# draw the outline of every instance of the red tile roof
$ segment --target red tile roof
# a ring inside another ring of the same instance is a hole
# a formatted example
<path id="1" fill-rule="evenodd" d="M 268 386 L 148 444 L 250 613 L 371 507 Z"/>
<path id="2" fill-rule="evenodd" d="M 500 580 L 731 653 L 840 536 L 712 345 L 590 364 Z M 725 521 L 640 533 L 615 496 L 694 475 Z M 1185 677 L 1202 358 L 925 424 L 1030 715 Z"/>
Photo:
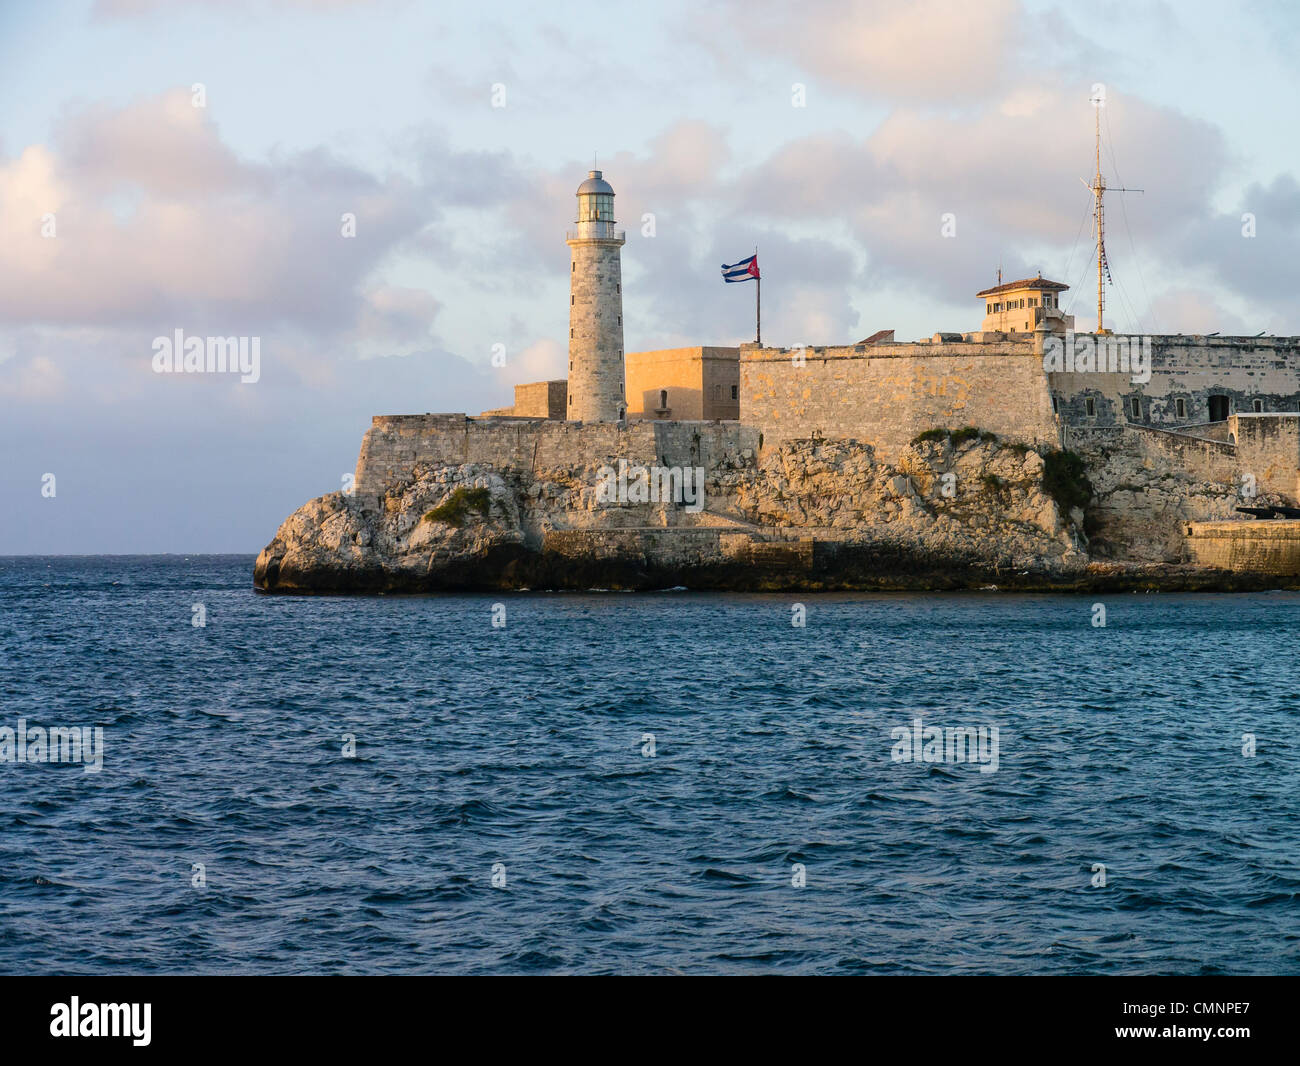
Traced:
<path id="1" fill-rule="evenodd" d="M 868 337 L 858 342 L 858 346 L 870 345 L 893 342 L 895 330 L 890 329 L 888 330 L 880 330 Z"/>
<path id="2" fill-rule="evenodd" d="M 978 292 L 976 297 L 983 297 L 1000 294 L 1016 290 L 1028 289 L 1046 291 L 1066 291 L 1070 286 L 1045 279 L 1041 277 L 1036 277 L 1009 282 Z"/>

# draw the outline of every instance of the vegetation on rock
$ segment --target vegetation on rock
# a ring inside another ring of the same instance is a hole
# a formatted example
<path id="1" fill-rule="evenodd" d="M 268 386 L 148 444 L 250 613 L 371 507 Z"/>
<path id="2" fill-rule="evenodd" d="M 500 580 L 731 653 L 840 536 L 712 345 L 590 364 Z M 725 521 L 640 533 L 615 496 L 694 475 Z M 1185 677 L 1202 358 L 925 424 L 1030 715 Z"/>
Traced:
<path id="1" fill-rule="evenodd" d="M 423 516 L 423 520 L 440 522 L 457 527 L 462 526 L 470 513 L 475 512 L 485 518 L 490 514 L 491 495 L 487 487 L 472 488 L 458 487 L 437 507 L 429 511 Z"/>
<path id="2" fill-rule="evenodd" d="M 1056 503 L 1063 514 L 1068 514 L 1072 508 L 1086 509 L 1093 497 L 1093 487 L 1086 474 L 1086 466 L 1083 457 L 1073 451 L 1052 449 L 1043 454 L 1043 489 Z"/>
<path id="3" fill-rule="evenodd" d="M 979 429 L 973 426 L 966 426 L 955 430 L 941 427 L 937 427 L 926 430 L 916 436 L 912 441 L 913 445 L 931 441 L 948 441 L 955 447 L 972 440 L 976 440 L 993 443 L 998 440 L 997 434 Z"/>

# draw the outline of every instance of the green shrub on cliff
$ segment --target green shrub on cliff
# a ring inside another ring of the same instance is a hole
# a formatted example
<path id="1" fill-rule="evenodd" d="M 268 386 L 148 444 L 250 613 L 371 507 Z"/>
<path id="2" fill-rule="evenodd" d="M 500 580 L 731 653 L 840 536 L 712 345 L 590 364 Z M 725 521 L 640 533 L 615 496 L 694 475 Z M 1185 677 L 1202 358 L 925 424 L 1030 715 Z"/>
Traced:
<path id="1" fill-rule="evenodd" d="M 922 432 L 911 440 L 913 445 L 931 441 L 941 441 L 947 439 L 949 434 L 949 430 L 942 428 L 932 428 Z"/>
<path id="2" fill-rule="evenodd" d="M 1086 475 L 1083 457 L 1072 451 L 1054 449 L 1043 453 L 1043 470 L 1042 481 L 1043 489 L 1056 503 L 1063 514 L 1068 514 L 1071 508 L 1085 509 L 1093 497 L 1093 488 Z"/>
<path id="3" fill-rule="evenodd" d="M 982 430 L 972 426 L 966 426 L 955 430 L 939 427 L 928 429 L 914 437 L 911 443 L 915 445 L 926 442 L 948 440 L 955 447 L 971 440 L 978 440 L 988 442 L 995 442 L 999 439 L 995 433 Z"/>
<path id="4" fill-rule="evenodd" d="M 473 511 L 485 518 L 489 516 L 491 499 L 489 490 L 483 487 L 473 488 L 458 487 L 439 505 L 425 514 L 422 520 L 435 521 L 458 527 L 462 526 L 466 518 Z"/>

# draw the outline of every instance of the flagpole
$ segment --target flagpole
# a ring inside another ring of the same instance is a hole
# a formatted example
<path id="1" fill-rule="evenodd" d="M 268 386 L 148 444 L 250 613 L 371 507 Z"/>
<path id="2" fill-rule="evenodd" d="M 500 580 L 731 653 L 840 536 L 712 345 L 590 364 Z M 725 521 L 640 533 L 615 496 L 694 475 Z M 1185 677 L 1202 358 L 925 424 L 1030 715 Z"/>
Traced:
<path id="1" fill-rule="evenodd" d="M 756 279 L 756 345 L 761 347 L 761 274 Z M 757 248 L 755 245 L 755 258 L 757 255 Z"/>

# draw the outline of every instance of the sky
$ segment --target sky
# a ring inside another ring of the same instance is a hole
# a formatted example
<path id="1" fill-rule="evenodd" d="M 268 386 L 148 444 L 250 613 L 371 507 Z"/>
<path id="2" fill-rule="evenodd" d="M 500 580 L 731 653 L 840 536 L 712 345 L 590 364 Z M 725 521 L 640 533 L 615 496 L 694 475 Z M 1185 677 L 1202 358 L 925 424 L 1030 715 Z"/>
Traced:
<path id="1" fill-rule="evenodd" d="M 1120 331 L 1300 335 L 1292 259 L 1300 238 L 1300 140 L 1292 136 L 1300 10 L 1285 2 L 1053 4 L 1011 0 L 620 2 L 450 4 L 394 0 L 0 0 L 0 554 L 257 552 L 302 502 L 344 486 L 372 414 L 481 411 L 511 403 L 513 384 L 566 374 L 568 248 L 575 189 L 595 162 L 616 190 L 616 214 L 629 233 L 623 253 L 625 342 L 628 351 L 752 340 L 752 289 L 722 284 L 718 266 L 760 250 L 765 344 L 848 344 L 886 328 L 903 340 L 980 327 L 980 288 L 1037 272 L 1071 286 L 1062 302 L 1085 329 L 1096 320 L 1088 180 L 1094 168 L 1094 96 L 1100 95 L 1105 180 L 1144 192 L 1107 195 L 1108 325 Z M 182 335 L 257 338 L 260 375 L 157 373 L 156 339 Z"/>

